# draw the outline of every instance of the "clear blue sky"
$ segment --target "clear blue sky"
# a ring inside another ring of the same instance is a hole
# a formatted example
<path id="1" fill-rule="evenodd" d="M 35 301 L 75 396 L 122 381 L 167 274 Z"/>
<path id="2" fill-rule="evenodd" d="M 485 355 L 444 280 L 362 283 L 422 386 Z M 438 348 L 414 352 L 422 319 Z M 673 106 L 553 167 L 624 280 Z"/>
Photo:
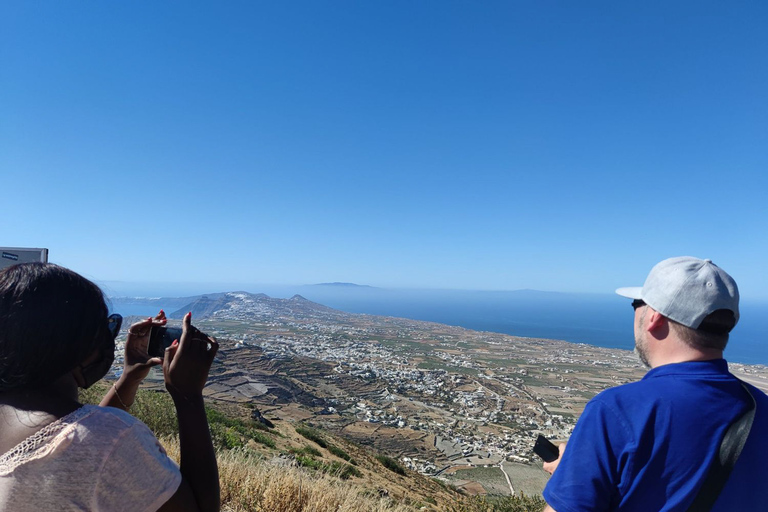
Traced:
<path id="1" fill-rule="evenodd" d="M 708 256 L 735 276 L 745 297 L 768 298 L 768 3 L 755 1 L 635 2 L 470 1 L 114 2 L 56 0 L 0 3 L 0 176 L 3 190 L 0 246 L 49 247 L 51 260 L 98 280 L 275 283 L 355 282 L 374 286 L 610 292 L 617 286 L 639 284 L 656 261 L 676 255 Z"/>

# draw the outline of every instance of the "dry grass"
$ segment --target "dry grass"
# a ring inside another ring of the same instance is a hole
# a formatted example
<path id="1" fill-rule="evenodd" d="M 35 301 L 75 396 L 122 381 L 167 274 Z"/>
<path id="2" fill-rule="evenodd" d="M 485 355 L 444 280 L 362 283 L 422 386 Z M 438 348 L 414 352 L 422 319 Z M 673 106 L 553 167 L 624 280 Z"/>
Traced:
<path id="1" fill-rule="evenodd" d="M 245 450 L 227 450 L 217 453 L 221 487 L 222 509 L 227 512 L 412 512 L 414 508 L 394 503 L 391 499 L 362 494 L 359 487 L 352 486 L 330 475 L 307 471 L 300 468 L 273 465 Z M 171 457 L 175 460 L 179 460 L 178 440 L 174 438 L 163 438 L 162 442 Z"/>
<path id="2" fill-rule="evenodd" d="M 351 463 L 343 463 L 323 455 L 319 449 L 305 446 L 300 430 L 291 424 L 279 425 L 267 432 L 256 429 L 238 414 L 228 415 L 223 412 L 208 409 L 207 413 L 217 451 L 223 512 L 413 512 L 420 510 L 462 512 L 540 512 L 545 504 L 540 497 L 475 498 L 462 497 L 440 482 L 403 471 L 406 475 L 395 474 L 382 466 L 389 457 L 375 457 L 360 447 L 343 443 L 326 432 L 312 431 L 326 446 L 331 455 Z M 131 412 L 148 426 L 162 442 L 171 458 L 179 462 L 178 432 L 174 406 L 167 394 L 140 389 Z M 98 403 L 110 384 L 103 381 L 81 394 L 82 403 Z"/>

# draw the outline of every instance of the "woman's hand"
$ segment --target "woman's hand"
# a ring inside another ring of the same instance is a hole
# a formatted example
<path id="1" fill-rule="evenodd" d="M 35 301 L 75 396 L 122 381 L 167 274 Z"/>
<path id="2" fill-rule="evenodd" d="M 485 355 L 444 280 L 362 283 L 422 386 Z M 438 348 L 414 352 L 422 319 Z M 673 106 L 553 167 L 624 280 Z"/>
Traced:
<path id="1" fill-rule="evenodd" d="M 148 353 L 148 348 L 152 327 L 158 327 L 165 326 L 167 322 L 166 315 L 162 309 L 156 316 L 133 324 L 129 329 L 125 345 L 124 368 L 123 375 L 127 380 L 140 382 L 144 380 L 152 367 L 162 364 L 162 358 L 150 357 Z"/>
<path id="2" fill-rule="evenodd" d="M 154 318 L 148 318 L 130 326 L 125 344 L 124 365 L 123 373 L 118 380 L 107 393 L 99 405 L 119 408 L 127 411 L 133 403 L 140 383 L 145 379 L 152 367 L 163 363 L 160 358 L 150 357 L 148 353 L 148 347 L 152 328 L 166 325 L 167 321 L 164 311 L 160 311 Z"/>
<path id="3" fill-rule="evenodd" d="M 211 440 L 202 393 L 212 363 L 218 349 L 218 343 L 191 325 L 191 312 L 183 318 L 181 339 L 174 342 L 164 353 L 163 368 L 166 386 L 174 401 L 178 418 L 181 459 L 180 469 L 183 477 L 182 484 L 172 498 L 163 506 L 162 511 L 191 510 L 206 512 L 220 511 L 220 492 L 218 470 L 215 452 Z"/>
<path id="4" fill-rule="evenodd" d="M 176 341 L 166 349 L 163 361 L 163 370 L 167 389 L 174 399 L 183 398 L 187 400 L 202 396 L 202 391 L 206 383 L 209 371 L 219 345 L 215 340 L 191 325 L 191 312 L 183 318 L 181 339 Z"/>

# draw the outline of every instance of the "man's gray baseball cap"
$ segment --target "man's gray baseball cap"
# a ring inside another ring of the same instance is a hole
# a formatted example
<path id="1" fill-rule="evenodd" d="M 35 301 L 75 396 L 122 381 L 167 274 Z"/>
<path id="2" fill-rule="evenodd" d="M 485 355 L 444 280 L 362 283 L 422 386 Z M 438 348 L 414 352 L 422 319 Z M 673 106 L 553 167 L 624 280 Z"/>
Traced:
<path id="1" fill-rule="evenodd" d="M 739 318 L 739 294 L 737 286 L 732 277 L 708 259 L 700 259 L 686 256 L 667 259 L 654 266 L 642 287 L 629 287 L 616 289 L 616 294 L 633 299 L 639 299 L 664 316 L 687 327 L 698 329 L 705 317 L 717 310 L 725 309 L 733 312 L 735 323 Z"/>

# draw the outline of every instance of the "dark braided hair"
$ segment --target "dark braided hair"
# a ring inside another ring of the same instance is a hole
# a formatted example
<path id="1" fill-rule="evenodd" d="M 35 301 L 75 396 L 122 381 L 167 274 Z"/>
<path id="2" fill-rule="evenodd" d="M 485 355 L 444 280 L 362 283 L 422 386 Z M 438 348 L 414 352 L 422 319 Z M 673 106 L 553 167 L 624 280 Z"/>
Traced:
<path id="1" fill-rule="evenodd" d="M 25 263 L 12 266 L 0 271 L 0 392 L 23 389 L 39 389 L 45 387 L 75 368 L 99 347 L 104 333 L 108 311 L 102 291 L 95 284 L 72 271 L 54 264 L 38 263 Z"/>

